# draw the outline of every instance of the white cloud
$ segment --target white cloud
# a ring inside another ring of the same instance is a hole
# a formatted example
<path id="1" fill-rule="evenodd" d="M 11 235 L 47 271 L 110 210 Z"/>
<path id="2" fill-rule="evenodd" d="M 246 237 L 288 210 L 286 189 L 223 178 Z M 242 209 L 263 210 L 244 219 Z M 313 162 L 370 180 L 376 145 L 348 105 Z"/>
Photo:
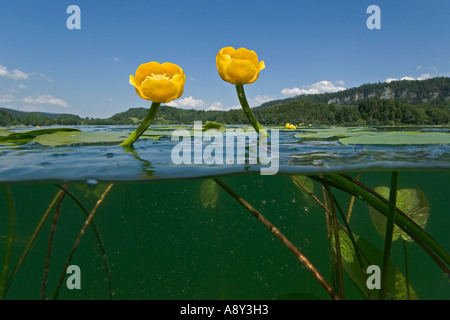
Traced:
<path id="1" fill-rule="evenodd" d="M 5 94 L 7 95 L 1 95 L 0 98 L 0 103 L 9 103 L 15 100 L 15 97 L 14 96 L 10 94 Z"/>
<path id="2" fill-rule="evenodd" d="M 206 107 L 206 104 L 203 100 L 199 99 L 195 99 L 191 96 L 188 97 L 169 102 L 167 105 L 179 108 L 186 109 L 202 109 Z"/>
<path id="3" fill-rule="evenodd" d="M 401 81 L 406 80 L 410 81 L 419 80 L 424 80 L 432 78 L 432 75 L 428 73 L 426 73 L 419 76 L 420 77 L 415 78 L 408 76 L 403 77 L 399 79 L 397 78 L 388 78 L 384 81 L 387 83 L 389 83 L 393 81 Z"/>
<path id="4" fill-rule="evenodd" d="M 116 57 L 113 57 L 113 60 L 117 62 L 120 60 Z"/>
<path id="5" fill-rule="evenodd" d="M 342 80 L 338 80 L 333 82 L 339 85 L 344 86 L 345 84 L 346 83 Z"/>
<path id="6" fill-rule="evenodd" d="M 306 86 L 306 90 L 304 87 L 301 89 L 297 87 L 291 88 L 286 88 L 282 90 L 281 91 L 282 94 L 290 96 L 295 95 L 301 95 L 306 94 L 304 95 L 313 94 L 318 94 L 330 92 L 336 92 L 341 91 L 346 89 L 345 87 L 339 86 L 334 85 L 331 81 L 323 80 L 310 85 Z"/>
<path id="7" fill-rule="evenodd" d="M 273 98 L 268 96 L 262 95 L 257 95 L 255 98 L 251 99 L 248 100 L 250 107 L 253 107 L 258 106 L 264 103 L 269 101 L 274 100 Z"/>
<path id="8" fill-rule="evenodd" d="M 1 76 L 16 80 L 24 80 L 29 78 L 29 75 L 17 69 L 11 70 L 13 71 L 8 71 L 7 67 L 0 65 L 0 76 Z"/>
<path id="9" fill-rule="evenodd" d="M 209 106 L 206 110 L 213 111 L 223 111 L 223 107 L 222 103 L 219 102 L 215 102 Z"/>
<path id="10" fill-rule="evenodd" d="M 27 88 L 27 86 L 22 84 L 19 84 L 18 87 L 19 89 L 23 89 Z"/>
<path id="11" fill-rule="evenodd" d="M 416 79 L 418 80 L 424 80 L 432 78 L 432 75 L 428 73 L 424 73 L 426 74 L 423 74 Z"/>
<path id="12" fill-rule="evenodd" d="M 69 107 L 69 105 L 64 101 L 58 98 L 56 98 L 50 95 L 39 95 L 41 96 L 33 97 L 27 97 L 23 99 L 23 103 L 24 102 L 28 104 L 42 104 L 53 105 L 63 107 Z"/>

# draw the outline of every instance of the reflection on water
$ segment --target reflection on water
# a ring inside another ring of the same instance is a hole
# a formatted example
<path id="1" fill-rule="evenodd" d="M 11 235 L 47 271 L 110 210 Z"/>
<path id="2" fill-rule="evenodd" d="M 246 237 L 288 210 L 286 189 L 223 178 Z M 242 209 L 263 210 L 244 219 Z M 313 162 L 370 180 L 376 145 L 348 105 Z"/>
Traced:
<path id="1" fill-rule="evenodd" d="M 163 179 L 186 178 L 245 173 L 259 173 L 262 166 L 249 164 L 197 165 L 174 165 L 171 160 L 171 151 L 179 141 L 171 141 L 170 136 L 164 136 L 157 140 L 139 140 L 132 150 L 113 145 L 56 147 L 44 147 L 31 143 L 15 148 L 1 147 L 0 152 L 0 182 L 67 180 L 84 181 L 90 179 L 102 181 L 141 181 L 151 179 Z M 309 174 L 327 172 L 348 172 L 362 170 L 423 169 L 450 169 L 450 144 L 411 145 L 343 145 L 335 138 L 319 139 L 299 139 L 294 136 L 297 131 L 280 131 L 279 152 L 279 173 Z M 86 132 L 130 131 L 128 127 L 78 127 Z M 448 128 L 440 127 L 419 130 L 448 132 Z M 405 128 L 395 128 L 389 127 L 384 130 L 399 130 Z M 203 143 L 204 150 L 208 143 Z M 384 128 L 376 128 L 380 131 Z"/>

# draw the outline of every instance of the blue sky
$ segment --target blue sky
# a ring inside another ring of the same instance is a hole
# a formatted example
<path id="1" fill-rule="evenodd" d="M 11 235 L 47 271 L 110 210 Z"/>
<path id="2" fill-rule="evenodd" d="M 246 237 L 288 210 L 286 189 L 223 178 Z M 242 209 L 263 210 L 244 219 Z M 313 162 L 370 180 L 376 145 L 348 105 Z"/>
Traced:
<path id="1" fill-rule="evenodd" d="M 244 86 L 252 107 L 269 100 L 284 98 L 298 94 L 336 91 L 369 83 L 384 82 L 390 79 L 421 79 L 440 76 L 450 76 L 450 0 L 423 1 L 353 0 L 326 0 L 218 1 L 214 0 L 130 1 L 73 0 L 69 1 L 2 0 L 0 4 L 0 106 L 25 111 L 37 111 L 78 114 L 83 117 L 107 117 L 134 107 L 148 107 L 151 103 L 138 97 L 128 80 L 140 64 L 151 61 L 176 63 L 184 69 L 187 78 L 183 96 L 170 104 L 185 108 L 227 110 L 239 106 L 234 87 L 219 78 L 215 64 L 215 55 L 224 46 L 244 47 L 254 50 L 266 66 L 255 83 Z M 381 10 L 381 29 L 369 30 L 365 24 L 370 15 L 365 12 L 370 5 L 378 5 Z M 66 11 L 71 4 L 81 8 L 81 30 L 69 30 L 65 24 L 70 15 Z"/>

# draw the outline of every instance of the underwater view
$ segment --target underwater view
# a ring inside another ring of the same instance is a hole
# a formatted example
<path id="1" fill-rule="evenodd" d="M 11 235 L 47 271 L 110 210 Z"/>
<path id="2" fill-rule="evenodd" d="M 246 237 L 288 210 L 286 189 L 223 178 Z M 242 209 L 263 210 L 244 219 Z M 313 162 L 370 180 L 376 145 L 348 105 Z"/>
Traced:
<path id="1" fill-rule="evenodd" d="M 0 219 L 0 300 L 141 300 L 155 304 L 144 311 L 174 318 L 256 316 L 271 318 L 300 313 L 300 300 L 450 300 L 450 62 L 449 1 L 333 1 L 283 0 L 213 1 L 108 1 L 2 1 L 0 5 Z M 314 308 L 314 315 L 325 310 Z"/>
<path id="2" fill-rule="evenodd" d="M 368 287 L 368 265 L 382 266 L 386 218 L 370 205 L 371 198 L 359 190 L 343 189 L 342 178 L 358 187 L 355 180 L 388 200 L 392 171 L 399 172 L 397 207 L 424 231 L 426 236 L 395 225 L 386 299 L 450 299 L 447 254 L 450 242 L 447 231 L 450 224 L 448 192 L 450 153 L 449 127 L 421 128 L 365 127 L 311 127 L 292 130 L 279 128 L 279 171 L 273 175 L 260 175 L 261 163 L 249 164 L 248 157 L 252 147 L 248 139 L 244 148 L 248 161 L 244 164 L 172 164 L 171 151 L 180 142 L 169 139 L 173 131 L 182 128 L 192 131 L 192 126 L 153 126 L 133 148 L 127 149 L 110 142 L 133 131 L 133 127 L 91 126 L 65 128 L 11 129 L 2 133 L 3 144 L 0 150 L 0 180 L 2 187 L 0 206 L 2 214 L 0 246 L 9 253 L 1 256 L 3 298 L 9 299 L 245 299 L 379 299 L 380 289 Z M 72 288 L 68 265 L 79 267 L 79 291 Z M 201 141 L 202 155 L 210 144 Z M 305 266 L 303 258 L 307 259 L 314 269 Z M 271 226 L 284 236 L 280 239 Z M 235 144 L 236 156 L 240 146 Z M 387 139 L 390 144 L 380 144 Z M 315 272 L 323 278 L 324 285 Z"/>

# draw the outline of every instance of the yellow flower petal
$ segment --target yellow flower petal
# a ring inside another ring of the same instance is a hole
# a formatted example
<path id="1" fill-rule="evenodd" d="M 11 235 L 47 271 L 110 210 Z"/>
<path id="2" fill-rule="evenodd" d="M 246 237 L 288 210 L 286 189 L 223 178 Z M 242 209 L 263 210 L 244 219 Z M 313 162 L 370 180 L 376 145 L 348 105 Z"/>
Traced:
<path id="1" fill-rule="evenodd" d="M 142 83 L 145 79 L 148 76 L 152 74 L 164 74 L 163 70 L 158 62 L 153 61 L 143 64 L 142 64 L 137 68 L 135 76 L 135 81 L 138 86 L 142 85 Z"/>
<path id="2" fill-rule="evenodd" d="M 227 75 L 231 78 L 234 84 L 245 84 L 250 83 L 251 80 L 256 80 L 255 78 L 258 74 L 257 75 L 258 70 L 254 63 L 246 60 L 232 60 L 226 70 Z"/>
<path id="3" fill-rule="evenodd" d="M 259 76 L 260 71 L 266 67 L 263 61 L 259 62 L 257 54 L 253 50 L 249 50 L 245 48 L 240 48 L 236 50 L 232 47 L 223 47 L 218 53 L 216 57 L 216 65 L 219 75 L 223 80 L 233 84 L 248 84 L 257 80 Z"/>
<path id="4" fill-rule="evenodd" d="M 173 100 L 177 98 L 179 90 L 176 85 L 169 80 L 159 80 L 147 78 L 142 82 L 141 89 L 141 94 L 149 100 L 159 103 L 166 103 Z"/>

